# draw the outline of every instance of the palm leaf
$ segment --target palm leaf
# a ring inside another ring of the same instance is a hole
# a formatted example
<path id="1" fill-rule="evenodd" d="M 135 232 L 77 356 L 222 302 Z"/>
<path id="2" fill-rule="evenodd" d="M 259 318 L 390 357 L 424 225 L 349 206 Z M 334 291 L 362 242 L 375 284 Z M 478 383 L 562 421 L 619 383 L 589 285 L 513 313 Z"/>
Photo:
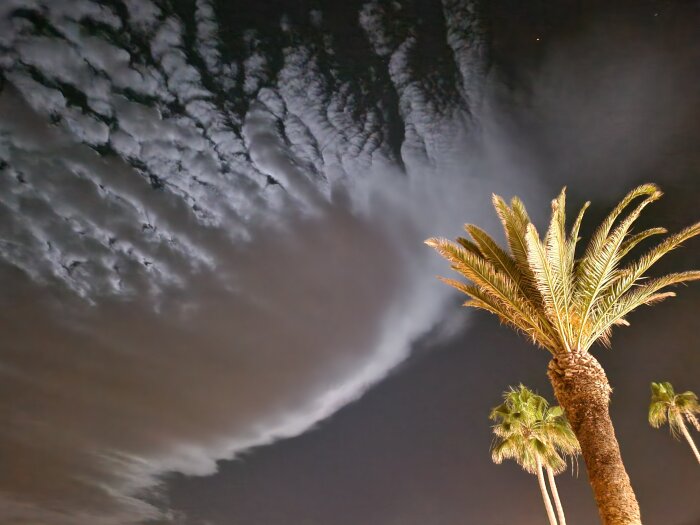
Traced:
<path id="1" fill-rule="evenodd" d="M 622 244 L 619 250 L 620 260 L 631 251 L 635 247 L 644 240 L 654 235 L 664 234 L 668 231 L 662 227 L 657 227 L 655 228 L 650 228 L 630 237 L 624 242 Z"/>
<path id="2" fill-rule="evenodd" d="M 538 303 L 539 294 L 536 288 L 534 276 L 529 265 L 527 254 L 527 244 L 526 239 L 527 225 L 531 222 L 522 202 L 518 198 L 513 198 L 511 209 L 500 196 L 493 194 L 492 201 L 497 214 L 503 226 L 504 232 L 512 257 L 516 264 L 523 278 L 523 287 L 526 291 L 527 295 L 532 298 L 533 302 Z"/>
<path id="3" fill-rule="evenodd" d="M 521 293 L 515 283 L 505 274 L 497 270 L 495 266 L 484 258 L 457 245 L 446 239 L 432 238 L 425 242 L 453 264 L 454 268 L 474 283 L 479 289 L 478 295 L 473 288 L 457 288 L 474 298 L 466 305 L 482 308 L 492 312 L 498 311 L 497 315 L 526 333 L 545 348 L 551 349 L 553 344 L 548 327 L 540 322 L 538 312 Z M 454 282 L 447 282 L 455 287 Z"/>
<path id="4" fill-rule="evenodd" d="M 577 270 L 577 282 L 574 301 L 578 320 L 578 336 L 576 342 L 576 348 L 584 348 L 589 328 L 588 321 L 603 290 L 616 279 L 615 268 L 621 259 L 620 248 L 631 226 L 646 206 L 661 197 L 661 192 L 653 185 L 644 185 L 629 193 L 608 217 L 594 234 L 580 263 Z M 649 195 L 608 235 L 614 222 L 622 211 L 637 198 L 647 194 Z"/>
<path id="5" fill-rule="evenodd" d="M 689 423 L 699 430 L 700 425 L 694 414 L 700 412 L 700 404 L 697 396 L 694 392 L 688 391 L 676 395 L 673 386 L 668 382 L 660 382 L 662 383 L 651 382 L 651 389 L 652 393 L 648 419 L 651 427 L 658 428 L 668 421 L 673 437 L 679 439 L 683 429 L 683 418 L 687 419 Z"/>
<path id="6" fill-rule="evenodd" d="M 464 229 L 471 235 L 484 258 L 496 267 L 495 268 L 509 276 L 514 283 L 519 287 L 523 277 L 521 272 L 517 265 L 516 261 L 499 246 L 487 233 L 476 226 L 467 224 Z"/>
<path id="7" fill-rule="evenodd" d="M 664 288 L 686 282 L 700 280 L 700 271 L 689 271 L 670 274 L 651 280 L 646 283 L 635 288 L 611 303 L 610 307 L 605 309 L 605 313 L 600 315 L 596 321 L 587 345 L 584 350 L 588 349 L 597 339 L 607 334 L 613 324 L 624 321 L 624 317 L 639 306 L 653 304 L 670 297 L 676 296 L 673 292 L 661 292 Z"/>
<path id="8" fill-rule="evenodd" d="M 563 301 L 558 283 L 547 256 L 547 250 L 540 240 L 534 225 L 529 224 L 526 239 L 528 246 L 528 259 L 536 280 L 537 287 L 542 298 L 545 313 L 550 322 L 556 327 L 556 336 L 560 347 L 569 352 L 568 331 L 566 324 L 566 306 Z"/>

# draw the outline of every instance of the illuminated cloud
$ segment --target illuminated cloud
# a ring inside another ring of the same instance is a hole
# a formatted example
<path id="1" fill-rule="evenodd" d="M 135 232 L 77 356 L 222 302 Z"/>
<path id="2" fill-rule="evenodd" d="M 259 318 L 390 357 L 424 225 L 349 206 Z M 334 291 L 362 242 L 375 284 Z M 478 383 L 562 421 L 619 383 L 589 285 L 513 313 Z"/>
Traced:
<path id="1" fill-rule="evenodd" d="M 21 10 L 3 9 L 1 45 L 10 50 L 2 65 L 7 84 L 0 94 L 0 193 L 2 281 L 8 282 L 2 321 L 15 327 L 10 348 L 3 355 L 3 408 L 8 416 L 0 447 L 6 460 L 0 473 L 3 522 L 27 520 L 56 524 L 120 524 L 164 516 L 158 478 L 171 470 L 193 475 L 213 474 L 218 459 L 229 458 L 249 448 L 300 433 L 354 399 L 407 356 L 411 343 L 436 325 L 449 294 L 432 281 L 440 263 L 420 243 L 435 227 L 452 229 L 464 216 L 466 203 L 488 196 L 479 190 L 446 159 L 453 145 L 442 137 L 446 129 L 455 144 L 469 140 L 469 119 L 458 110 L 440 112 L 451 103 L 409 68 L 415 37 L 394 34 L 380 13 L 370 22 L 358 13 L 358 32 L 395 43 L 382 74 L 395 88 L 397 98 L 369 96 L 385 85 L 372 76 L 344 79 L 332 57 L 338 45 L 319 12 L 309 14 L 315 33 L 309 41 L 288 18 L 279 23 L 290 43 L 279 51 L 273 68 L 266 40 L 251 30 L 240 36 L 245 54 L 225 63 L 218 18 L 209 1 L 197 0 L 193 19 L 163 12 L 154 2 L 125 2 L 126 12 L 83 1 L 37 2 Z M 397 126 L 406 130 L 396 142 Z"/>
<path id="2" fill-rule="evenodd" d="M 0 359 L 0 407 L 6 415 L 0 435 L 0 522 L 109 525 L 167 517 L 159 483 L 168 471 L 204 476 L 216 471 L 216 461 L 304 431 L 357 397 L 405 358 L 413 342 L 436 327 L 452 297 L 432 279 L 444 266 L 421 242 L 430 234 L 453 235 L 464 220 L 497 227 L 490 205 L 490 192 L 520 195 L 536 209 L 543 199 L 540 180 L 586 169 L 580 147 L 604 150 L 594 168 L 618 159 L 613 139 L 643 133 L 670 84 L 644 81 L 648 114 L 621 104 L 629 90 L 611 95 L 605 75 L 590 82 L 600 104 L 573 103 L 566 85 L 592 72 L 586 67 L 573 68 L 560 56 L 549 57 L 532 83 L 532 104 L 504 118 L 500 99 L 483 95 L 499 89 L 497 76 L 486 77 L 484 33 L 470 1 L 444 0 L 441 39 L 428 39 L 397 5 L 368 1 L 358 12 L 352 35 L 367 51 L 360 68 L 344 53 L 346 44 L 319 10 L 301 21 L 283 16 L 273 22 L 275 43 L 260 29 L 246 28 L 233 36 L 208 0 L 196 0 L 187 13 L 163 12 L 158 2 L 124 0 L 118 10 L 87 1 L 7 1 L 0 8 L 0 62 L 4 83 L 0 93 L 0 325 L 13 327 Z M 553 119 L 556 124 L 539 131 L 557 153 L 532 151 L 522 129 L 532 112 Z M 678 106 L 669 102 L 655 124 L 656 138 L 673 136 Z M 601 116 L 612 108 L 623 116 L 610 126 L 576 119 L 580 112 Z M 625 151 L 625 166 L 644 164 L 656 145 Z M 642 62 L 625 77 L 633 86 L 649 65 Z M 423 52 L 443 57 L 426 69 Z M 440 333 L 454 330 L 448 319 Z"/>

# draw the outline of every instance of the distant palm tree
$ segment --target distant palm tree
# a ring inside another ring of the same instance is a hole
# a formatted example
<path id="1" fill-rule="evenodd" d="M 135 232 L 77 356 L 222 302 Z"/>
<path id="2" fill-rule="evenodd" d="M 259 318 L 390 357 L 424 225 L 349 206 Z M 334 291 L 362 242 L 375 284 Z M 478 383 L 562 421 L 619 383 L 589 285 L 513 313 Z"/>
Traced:
<path id="1" fill-rule="evenodd" d="M 627 325 L 626 316 L 639 306 L 658 302 L 676 294 L 663 290 L 674 284 L 700 279 L 700 271 L 681 272 L 651 279 L 644 278 L 646 273 L 664 255 L 700 233 L 700 222 L 667 237 L 635 261 L 628 263 L 626 255 L 644 239 L 667 232 L 662 228 L 652 228 L 631 235 L 631 227 L 646 206 L 663 195 L 655 184 L 644 184 L 629 192 L 598 227 L 580 258 L 575 258 L 579 230 L 588 202 L 581 209 L 568 236 L 565 227 L 565 190 L 552 203 L 552 216 L 546 235 L 541 240 L 521 201 L 515 196 L 509 207 L 500 196 L 493 195 L 493 204 L 504 228 L 509 250 L 504 250 L 484 231 L 473 225 L 464 226 L 473 239 L 458 238 L 456 243 L 438 237 L 425 241 L 451 263 L 452 268 L 471 281 L 466 283 L 451 279 L 442 280 L 471 297 L 464 305 L 486 310 L 498 316 L 502 322 L 524 333 L 536 344 L 552 353 L 548 374 L 556 395 L 580 443 L 589 478 L 603 523 L 607 525 L 641 525 L 639 506 L 623 464 L 609 413 L 610 387 L 604 370 L 589 351 L 596 341 L 609 346 L 612 326 Z M 640 198 L 640 202 L 625 217 L 618 221 L 621 214 Z"/>
<path id="2" fill-rule="evenodd" d="M 700 403 L 696 394 L 690 391 L 676 394 L 672 385 L 668 382 L 656 383 L 652 381 L 651 386 L 652 394 L 648 417 L 651 426 L 657 428 L 668 422 L 673 436 L 679 440 L 679 434 L 683 434 L 700 464 L 700 454 L 685 424 L 686 420 L 700 432 L 700 424 L 695 414 L 700 414 Z"/>
<path id="3" fill-rule="evenodd" d="M 540 488 L 550 524 L 555 525 L 557 523 L 547 490 L 543 473 L 544 468 L 547 472 L 559 519 L 559 525 L 565 525 L 565 518 L 554 477 L 566 468 L 565 457 L 577 455 L 580 450 L 578 442 L 559 406 L 550 407 L 546 399 L 534 393 L 521 384 L 517 389 L 511 387 L 508 391 L 504 392 L 504 402 L 491 411 L 490 418 L 496 422 L 492 429 L 496 437 L 491 451 L 493 461 L 499 465 L 504 459 L 514 459 L 525 471 L 537 475 Z"/>

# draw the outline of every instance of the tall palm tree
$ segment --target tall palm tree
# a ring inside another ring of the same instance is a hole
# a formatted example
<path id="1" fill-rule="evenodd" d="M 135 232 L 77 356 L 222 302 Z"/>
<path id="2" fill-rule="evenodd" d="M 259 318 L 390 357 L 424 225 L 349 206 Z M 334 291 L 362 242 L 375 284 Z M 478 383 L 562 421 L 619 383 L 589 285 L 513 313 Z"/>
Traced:
<path id="1" fill-rule="evenodd" d="M 652 382 L 651 387 L 652 394 L 648 417 L 651 427 L 658 428 L 668 422 L 673 436 L 678 439 L 680 433 L 684 436 L 700 464 L 700 454 L 685 424 L 686 420 L 700 432 L 700 423 L 695 415 L 700 413 L 700 403 L 696 394 L 690 391 L 676 394 L 672 385 L 668 382 L 656 383 Z"/>
<path id="2" fill-rule="evenodd" d="M 560 406 L 550 407 L 547 401 L 521 384 L 517 389 L 511 387 L 508 391 L 504 392 L 504 402 L 491 411 L 490 418 L 497 423 L 492 427 L 496 437 L 492 450 L 492 460 L 499 464 L 505 459 L 514 459 L 524 470 L 537 476 L 545 507 L 551 525 L 557 524 L 552 505 L 546 487 L 543 470 L 547 471 L 553 498 L 555 502 L 560 525 L 566 525 L 565 517 L 554 479 L 554 476 L 566 468 L 566 457 L 575 455 L 581 450 Z"/>
<path id="3" fill-rule="evenodd" d="M 503 249 L 484 231 L 473 225 L 464 226 L 473 239 L 458 238 L 456 243 L 438 237 L 425 241 L 451 263 L 452 268 L 468 279 L 467 283 L 451 279 L 442 279 L 471 298 L 464 305 L 489 311 L 552 354 L 548 374 L 559 403 L 563 408 L 580 443 L 589 478 L 603 523 L 607 525 L 639 525 L 641 521 L 639 506 L 623 464 L 609 413 L 610 387 L 604 370 L 590 352 L 596 341 L 609 347 L 612 326 L 628 324 L 626 316 L 639 306 L 658 302 L 675 294 L 666 287 L 683 282 L 700 279 L 699 271 L 675 273 L 651 279 L 645 279 L 646 272 L 662 257 L 688 239 L 700 234 L 700 222 L 669 236 L 634 261 L 628 261 L 628 253 L 646 238 L 667 232 L 662 228 L 651 228 L 632 234 L 630 229 L 645 207 L 663 195 L 655 184 L 644 184 L 628 193 L 597 228 L 580 258 L 575 256 L 579 230 L 588 202 L 580 211 L 568 236 L 565 227 L 565 189 L 552 202 L 552 217 L 545 236 L 541 239 L 522 202 L 516 196 L 508 206 L 501 197 L 493 195 L 493 204 L 504 228 L 509 250 Z M 638 203 L 622 219 L 617 220 L 634 203 Z"/>

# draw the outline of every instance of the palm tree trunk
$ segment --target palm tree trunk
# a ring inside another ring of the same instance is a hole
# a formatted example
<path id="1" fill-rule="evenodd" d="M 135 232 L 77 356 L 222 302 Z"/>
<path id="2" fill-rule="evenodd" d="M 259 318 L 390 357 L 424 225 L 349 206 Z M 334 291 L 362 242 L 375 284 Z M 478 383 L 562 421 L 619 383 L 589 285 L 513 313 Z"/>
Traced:
<path id="1" fill-rule="evenodd" d="M 556 484 L 553 470 L 547 466 L 547 473 L 550 487 L 557 512 L 557 514 L 559 525 L 566 525 L 565 515 L 564 514 L 562 505 L 559 496 Z"/>
<path id="2" fill-rule="evenodd" d="M 543 473 L 543 469 L 541 461 L 539 457 L 537 459 L 537 475 L 540 488 L 547 513 L 549 520 L 550 525 L 557 525 L 557 523 L 552 505 L 547 490 Z"/>
<path id="3" fill-rule="evenodd" d="M 548 373 L 558 401 L 565 411 L 572 428 L 579 441 L 596 502 L 603 525 L 641 525 L 640 509 L 624 466 L 609 413 L 609 402 L 611 389 L 604 371 L 598 362 L 589 353 L 573 352 L 554 357 L 550 363 Z"/>
<path id="4" fill-rule="evenodd" d="M 681 430 L 684 436 L 688 442 L 695 455 L 695 456 L 700 464 L 700 453 L 693 440 L 686 426 L 682 416 L 680 416 L 679 419 Z"/>

